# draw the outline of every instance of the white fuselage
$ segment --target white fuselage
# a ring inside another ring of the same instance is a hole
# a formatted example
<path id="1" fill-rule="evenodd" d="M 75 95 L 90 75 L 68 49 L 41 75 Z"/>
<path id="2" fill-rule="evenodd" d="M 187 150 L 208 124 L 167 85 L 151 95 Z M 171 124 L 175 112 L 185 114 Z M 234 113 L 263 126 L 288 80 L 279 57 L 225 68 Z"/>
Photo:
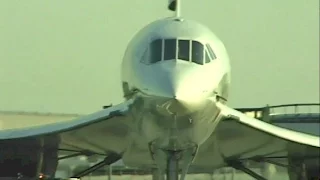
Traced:
<path id="1" fill-rule="evenodd" d="M 131 108 L 135 130 L 147 143 L 152 143 L 157 147 L 175 150 L 183 149 L 189 146 L 195 145 L 199 146 L 211 135 L 218 120 L 219 111 L 214 104 L 218 99 L 226 101 L 228 97 L 228 89 L 230 82 L 230 72 L 229 59 L 225 48 L 221 41 L 206 27 L 194 21 L 171 18 L 166 18 L 154 22 L 148 25 L 139 32 L 130 43 L 127 48 L 123 59 L 122 70 L 122 79 L 124 95 L 127 99 L 135 99 L 135 104 Z M 208 48 L 211 48 L 211 55 Z"/>

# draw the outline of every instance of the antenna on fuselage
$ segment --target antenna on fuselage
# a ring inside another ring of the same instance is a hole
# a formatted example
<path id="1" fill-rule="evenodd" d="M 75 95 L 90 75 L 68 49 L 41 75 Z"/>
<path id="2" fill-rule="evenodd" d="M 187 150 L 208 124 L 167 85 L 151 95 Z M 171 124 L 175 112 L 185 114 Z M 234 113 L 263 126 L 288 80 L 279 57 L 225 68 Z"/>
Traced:
<path id="1" fill-rule="evenodd" d="M 169 0 L 168 7 L 168 9 L 175 12 L 175 16 L 176 18 L 180 18 L 181 8 L 181 3 L 180 5 L 181 0 Z"/>

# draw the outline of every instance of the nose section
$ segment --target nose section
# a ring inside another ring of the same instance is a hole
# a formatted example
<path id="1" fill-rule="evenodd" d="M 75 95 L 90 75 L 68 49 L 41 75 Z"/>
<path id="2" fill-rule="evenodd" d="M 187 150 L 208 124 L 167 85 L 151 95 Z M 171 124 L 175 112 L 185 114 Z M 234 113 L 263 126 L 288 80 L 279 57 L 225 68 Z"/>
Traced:
<path id="1" fill-rule="evenodd" d="M 165 80 L 168 87 L 167 89 L 166 87 L 167 92 L 166 92 L 168 96 L 170 96 L 179 101 L 194 100 L 198 99 L 204 96 L 205 96 L 208 91 L 206 87 L 205 77 L 203 77 L 200 69 L 194 69 L 191 67 L 185 66 L 181 65 L 183 66 L 177 66 L 174 68 L 172 68 L 165 72 L 167 74 Z"/>
<path id="2" fill-rule="evenodd" d="M 204 99 L 205 99 L 206 90 L 201 88 L 201 84 L 202 82 L 194 78 L 193 79 L 191 74 L 189 75 L 182 72 L 182 73 L 178 72 L 180 73 L 175 73 L 171 75 L 171 76 L 168 80 L 170 88 L 168 88 L 169 91 L 167 95 L 171 95 L 172 97 L 172 101 L 171 108 L 176 109 L 175 111 L 179 111 L 186 110 L 191 111 L 195 110 L 202 104 Z"/>
<path id="3" fill-rule="evenodd" d="M 164 69 L 165 79 L 163 79 L 163 86 L 162 86 L 164 95 L 171 100 L 166 102 L 166 107 L 169 111 L 176 112 L 183 112 L 181 111 L 190 112 L 196 110 L 202 106 L 206 102 L 204 102 L 209 93 L 207 87 L 206 89 L 206 84 L 205 79 L 207 78 L 202 77 L 201 69 L 193 68 L 189 65 L 179 64 L 175 64 L 175 66 L 171 66 L 170 68 Z"/>

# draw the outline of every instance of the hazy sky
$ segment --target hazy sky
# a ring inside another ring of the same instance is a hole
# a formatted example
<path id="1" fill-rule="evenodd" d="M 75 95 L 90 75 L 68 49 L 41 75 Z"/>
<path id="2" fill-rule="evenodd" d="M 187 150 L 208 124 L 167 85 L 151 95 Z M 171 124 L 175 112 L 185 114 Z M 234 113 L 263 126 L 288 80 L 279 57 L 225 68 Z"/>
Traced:
<path id="1" fill-rule="evenodd" d="M 126 45 L 137 31 L 153 20 L 171 15 L 166 9 L 167 0 L 62 0 L 47 1 L 39 0 L 0 0 L 0 110 L 36 111 L 45 112 L 88 113 L 101 109 L 102 105 L 121 102 L 120 66 Z M 182 14 L 187 18 L 197 20 L 209 26 L 220 38 L 225 44 L 231 58 L 232 76 L 231 96 L 229 104 L 234 107 L 241 107 L 262 106 L 266 104 L 274 104 L 312 102 L 319 102 L 319 0 L 243 0 L 239 1 L 231 0 L 182 0 Z"/>

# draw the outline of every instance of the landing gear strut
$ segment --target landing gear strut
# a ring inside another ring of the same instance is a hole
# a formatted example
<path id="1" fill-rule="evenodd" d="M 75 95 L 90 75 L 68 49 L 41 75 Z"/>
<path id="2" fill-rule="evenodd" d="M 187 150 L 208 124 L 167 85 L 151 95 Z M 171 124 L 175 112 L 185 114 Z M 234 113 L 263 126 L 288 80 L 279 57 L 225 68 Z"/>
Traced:
<path id="1" fill-rule="evenodd" d="M 231 161 L 227 163 L 229 164 L 228 165 L 247 174 L 256 179 L 257 180 L 267 180 L 267 179 L 259 175 L 253 171 L 243 165 L 243 163 L 239 161 Z"/>
<path id="2" fill-rule="evenodd" d="M 90 167 L 89 168 L 77 173 L 78 174 L 73 175 L 74 178 L 79 178 L 87 175 L 103 167 L 111 164 L 119 160 L 120 158 L 121 160 L 121 156 L 117 154 L 111 154 L 109 155 L 102 161 Z"/>
<path id="3" fill-rule="evenodd" d="M 197 151 L 198 147 L 197 146 L 193 146 L 191 147 L 186 149 L 180 150 L 169 150 L 158 148 L 150 148 L 152 157 L 157 163 L 159 167 L 159 170 L 163 172 L 164 170 L 166 173 L 166 180 L 179 180 L 179 176 L 180 172 L 181 174 L 180 180 L 184 180 L 188 170 L 189 166 L 193 160 Z"/>
<path id="4" fill-rule="evenodd" d="M 171 151 L 172 152 L 168 152 L 167 167 L 166 172 L 167 170 L 166 174 L 167 180 L 178 180 L 179 176 L 179 152 Z"/>

